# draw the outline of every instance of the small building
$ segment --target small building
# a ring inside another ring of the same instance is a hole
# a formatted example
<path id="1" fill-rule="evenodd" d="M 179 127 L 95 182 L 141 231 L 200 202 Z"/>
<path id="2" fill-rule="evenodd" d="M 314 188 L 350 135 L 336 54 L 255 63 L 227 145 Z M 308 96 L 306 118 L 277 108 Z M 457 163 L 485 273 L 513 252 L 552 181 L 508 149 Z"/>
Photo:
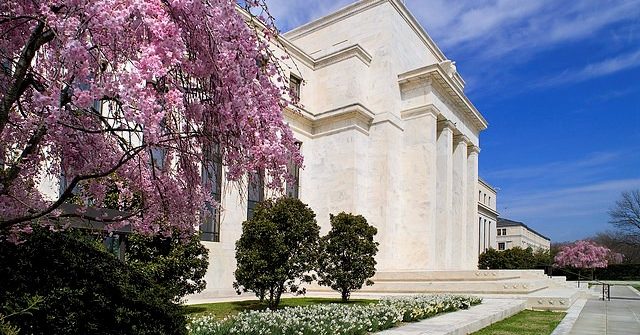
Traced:
<path id="1" fill-rule="evenodd" d="M 478 255 L 489 249 L 497 249 L 496 230 L 496 225 L 498 217 L 497 206 L 497 193 L 494 188 L 481 178 L 478 178 L 478 237 L 479 241 L 478 248 Z"/>
<path id="2" fill-rule="evenodd" d="M 506 250 L 518 246 L 524 249 L 531 247 L 534 251 L 539 249 L 546 250 L 550 250 L 550 239 L 523 223 L 503 218 L 498 218 L 497 223 L 497 250 Z"/>

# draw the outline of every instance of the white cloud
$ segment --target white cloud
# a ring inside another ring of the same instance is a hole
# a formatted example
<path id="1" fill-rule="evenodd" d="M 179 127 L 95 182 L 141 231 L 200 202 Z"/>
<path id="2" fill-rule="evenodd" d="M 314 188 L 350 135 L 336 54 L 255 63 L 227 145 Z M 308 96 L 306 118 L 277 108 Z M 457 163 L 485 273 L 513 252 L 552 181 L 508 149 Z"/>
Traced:
<path id="1" fill-rule="evenodd" d="M 558 75 L 542 79 L 536 84 L 533 86 L 542 87 L 552 86 L 569 83 L 575 83 L 584 81 L 640 66 L 640 49 L 632 52 L 627 53 L 610 58 L 584 66 L 580 69 L 576 70 L 566 70 L 562 73 Z"/>

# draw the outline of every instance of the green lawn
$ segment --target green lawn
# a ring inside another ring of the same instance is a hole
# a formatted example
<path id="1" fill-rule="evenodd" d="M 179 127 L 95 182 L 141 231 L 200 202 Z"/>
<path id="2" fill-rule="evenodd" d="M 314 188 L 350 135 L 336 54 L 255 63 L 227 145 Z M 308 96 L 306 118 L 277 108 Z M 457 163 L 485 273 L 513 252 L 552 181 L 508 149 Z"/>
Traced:
<path id="1" fill-rule="evenodd" d="M 185 313 L 193 315 L 203 313 L 213 313 L 217 319 L 222 319 L 228 316 L 237 314 L 243 311 L 252 310 L 263 310 L 267 308 L 266 303 L 262 303 L 258 300 L 247 300 L 245 301 L 238 301 L 214 303 L 204 304 L 200 304 L 185 306 Z M 303 306 L 317 304 L 342 303 L 340 299 L 326 298 L 283 298 L 280 303 L 279 308 L 298 306 Z M 351 299 L 347 304 L 366 304 L 378 302 L 377 300 L 357 299 Z"/>
<path id="2" fill-rule="evenodd" d="M 633 285 L 633 286 L 635 289 L 640 291 L 640 285 Z"/>
<path id="3" fill-rule="evenodd" d="M 525 310 L 517 314 L 487 327 L 477 332 L 472 335 L 546 335 L 551 334 L 556 327 L 567 313 L 547 311 L 537 311 Z"/>

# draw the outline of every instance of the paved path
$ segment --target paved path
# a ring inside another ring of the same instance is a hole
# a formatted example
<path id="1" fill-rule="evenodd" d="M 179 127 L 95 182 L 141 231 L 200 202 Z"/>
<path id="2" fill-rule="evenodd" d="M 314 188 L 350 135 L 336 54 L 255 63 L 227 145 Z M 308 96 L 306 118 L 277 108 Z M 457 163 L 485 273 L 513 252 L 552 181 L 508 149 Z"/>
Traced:
<path id="1" fill-rule="evenodd" d="M 626 286 L 611 286 L 611 301 L 605 301 L 592 299 L 587 302 L 575 323 L 569 334 L 574 335 L 640 335 L 640 296 L 635 292 Z"/>
<path id="2" fill-rule="evenodd" d="M 469 309 L 448 313 L 438 316 L 413 323 L 408 323 L 399 327 L 390 329 L 375 334 L 378 335 L 462 335 L 471 333 L 481 329 L 491 324 L 513 315 L 519 312 L 525 308 L 526 304 L 526 300 L 508 299 L 484 299 L 480 305 L 473 306 Z"/>

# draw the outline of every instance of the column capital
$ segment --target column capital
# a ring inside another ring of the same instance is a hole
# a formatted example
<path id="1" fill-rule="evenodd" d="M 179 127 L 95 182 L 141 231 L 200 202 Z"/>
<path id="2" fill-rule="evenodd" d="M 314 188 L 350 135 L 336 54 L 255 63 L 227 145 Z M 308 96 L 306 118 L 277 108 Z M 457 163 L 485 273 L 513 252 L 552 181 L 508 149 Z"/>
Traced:
<path id="1" fill-rule="evenodd" d="M 468 137 L 460 134 L 461 135 L 455 135 L 453 138 L 454 144 L 464 144 L 468 145 L 472 144 Z"/>
<path id="2" fill-rule="evenodd" d="M 476 153 L 474 154 L 479 154 L 481 150 L 479 147 L 473 144 L 469 144 L 467 149 L 469 154 Z"/>
<path id="3" fill-rule="evenodd" d="M 437 127 L 439 131 L 446 129 L 455 130 L 456 128 L 454 123 L 448 120 L 442 120 L 437 122 Z"/>

